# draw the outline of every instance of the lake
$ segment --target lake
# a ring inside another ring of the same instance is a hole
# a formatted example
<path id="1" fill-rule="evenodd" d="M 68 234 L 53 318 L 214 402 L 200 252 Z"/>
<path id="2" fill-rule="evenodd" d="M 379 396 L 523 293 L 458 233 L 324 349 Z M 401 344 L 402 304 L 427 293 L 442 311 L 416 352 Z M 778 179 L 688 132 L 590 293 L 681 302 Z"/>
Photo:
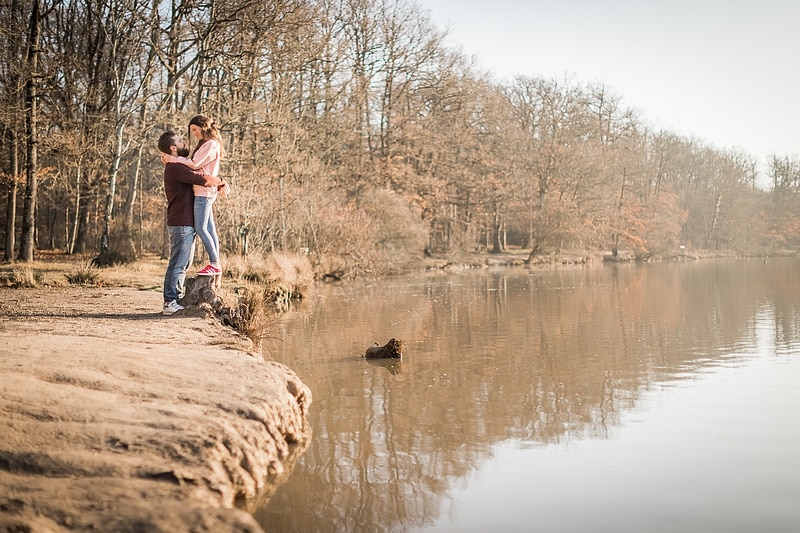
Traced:
<path id="1" fill-rule="evenodd" d="M 267 532 L 489 531 L 598 532 L 705 532 L 800 531 L 800 259 L 718 260 L 686 263 L 599 265 L 548 270 L 506 269 L 444 273 L 343 285 L 322 285 L 275 328 L 269 348 L 274 359 L 294 369 L 314 393 L 309 418 L 314 439 L 285 484 L 255 516 Z M 402 362 L 370 362 L 360 357 L 368 346 L 385 343 L 393 336 L 405 342 Z"/>

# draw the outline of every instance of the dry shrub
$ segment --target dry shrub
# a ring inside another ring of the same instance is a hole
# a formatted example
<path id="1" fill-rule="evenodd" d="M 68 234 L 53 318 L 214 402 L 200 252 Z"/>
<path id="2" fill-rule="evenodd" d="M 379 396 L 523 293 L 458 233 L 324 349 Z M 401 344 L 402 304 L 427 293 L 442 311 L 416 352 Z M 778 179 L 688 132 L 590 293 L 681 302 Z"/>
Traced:
<path id="1" fill-rule="evenodd" d="M 379 274 L 390 274 L 401 272 L 418 265 L 428 241 L 428 230 L 414 207 L 395 192 L 387 189 L 374 189 L 365 194 L 365 209 L 373 220 L 372 228 L 374 235 L 373 267 Z"/>
<path id="2" fill-rule="evenodd" d="M 139 256 L 136 250 L 133 234 L 116 223 L 112 228 L 111 234 L 109 240 L 109 246 L 107 250 L 101 251 L 93 261 L 94 266 L 103 268 L 104 267 L 129 264 L 138 260 Z"/>
<path id="3" fill-rule="evenodd" d="M 235 294 L 228 291 L 223 291 L 222 304 L 216 314 L 222 319 L 224 324 L 231 327 L 239 333 L 251 340 L 256 348 L 260 353 L 264 341 L 270 338 L 269 334 L 278 318 L 278 316 L 267 299 L 267 292 L 262 288 L 251 287 L 238 289 Z"/>
<path id="4" fill-rule="evenodd" d="M 101 285 L 101 278 L 99 270 L 94 265 L 94 260 L 80 265 L 77 271 L 65 275 L 69 283 L 73 285 Z"/>
<path id="5" fill-rule="evenodd" d="M 109 249 L 100 253 L 92 262 L 93 265 L 99 267 L 105 267 L 128 264 L 135 262 L 137 258 L 135 254 L 132 255 L 116 249 Z"/>
<path id="6" fill-rule="evenodd" d="M 267 262 L 263 255 L 257 253 L 253 253 L 246 256 L 234 256 L 226 258 L 224 265 L 225 275 L 238 280 L 259 283 L 266 283 L 271 277 L 268 268 Z"/>
<path id="7" fill-rule="evenodd" d="M 5 287 L 20 288 L 34 288 L 38 286 L 43 282 L 44 278 L 43 272 L 35 270 L 28 266 L 23 267 L 17 266 L 10 272 L 4 273 L 0 279 L 0 285 Z"/>
<path id="8" fill-rule="evenodd" d="M 427 228 L 413 206 L 397 193 L 387 189 L 378 188 L 364 191 L 359 201 L 336 207 L 336 211 L 325 218 L 326 225 L 318 229 L 318 261 L 317 270 L 323 279 L 333 279 L 391 275 L 417 268 L 423 258 L 423 251 L 428 241 Z"/>
<path id="9" fill-rule="evenodd" d="M 271 277 L 267 284 L 266 299 L 271 302 L 280 310 L 287 310 L 293 299 L 302 299 L 313 282 L 314 277 L 313 270 L 307 256 L 303 255 L 274 252 L 267 257 L 267 264 Z"/>
<path id="10" fill-rule="evenodd" d="M 273 303 L 280 309 L 285 309 L 292 299 L 301 299 L 306 294 L 314 279 L 313 270 L 307 255 L 278 252 L 274 252 L 266 256 L 255 254 L 244 257 L 239 257 L 228 261 L 225 268 L 229 276 L 245 281 L 259 284 L 265 287 L 265 301 Z"/>

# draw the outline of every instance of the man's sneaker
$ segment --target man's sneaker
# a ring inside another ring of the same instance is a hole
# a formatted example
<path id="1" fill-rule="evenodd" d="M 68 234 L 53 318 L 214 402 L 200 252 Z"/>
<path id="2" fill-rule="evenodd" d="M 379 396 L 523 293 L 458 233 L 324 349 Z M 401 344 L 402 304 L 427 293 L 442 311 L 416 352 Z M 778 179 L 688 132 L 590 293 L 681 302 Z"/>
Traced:
<path id="1" fill-rule="evenodd" d="M 163 304 L 162 314 L 168 316 L 173 314 L 184 309 L 184 307 L 178 304 L 176 300 L 171 301 Z"/>
<path id="2" fill-rule="evenodd" d="M 216 276 L 222 273 L 221 269 L 218 268 L 211 264 L 207 264 L 204 268 L 197 272 L 197 276 Z"/>

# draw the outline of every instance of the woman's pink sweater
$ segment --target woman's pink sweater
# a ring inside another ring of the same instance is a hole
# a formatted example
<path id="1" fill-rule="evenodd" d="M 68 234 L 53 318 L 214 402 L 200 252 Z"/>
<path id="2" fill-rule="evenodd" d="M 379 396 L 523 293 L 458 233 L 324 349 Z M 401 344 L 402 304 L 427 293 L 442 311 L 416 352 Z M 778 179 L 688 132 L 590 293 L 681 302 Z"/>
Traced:
<path id="1" fill-rule="evenodd" d="M 220 146 L 218 141 L 214 139 L 209 139 L 202 143 L 195 153 L 192 159 L 181 157 L 176 157 L 174 161 L 183 164 L 195 170 L 199 170 L 214 177 L 218 177 L 220 166 Z M 194 195 L 203 197 L 216 198 L 217 194 L 217 187 L 205 187 L 198 185 L 193 185 Z"/>

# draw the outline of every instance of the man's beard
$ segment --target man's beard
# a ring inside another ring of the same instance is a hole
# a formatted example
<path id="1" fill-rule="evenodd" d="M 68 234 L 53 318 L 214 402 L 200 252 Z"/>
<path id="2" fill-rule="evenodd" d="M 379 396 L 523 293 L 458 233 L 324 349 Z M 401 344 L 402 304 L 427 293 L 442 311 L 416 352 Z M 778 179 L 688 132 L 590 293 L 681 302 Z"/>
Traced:
<path id="1" fill-rule="evenodd" d="M 184 148 L 177 148 L 177 155 L 181 157 L 188 157 L 190 152 L 190 150 L 186 147 L 182 147 Z"/>

